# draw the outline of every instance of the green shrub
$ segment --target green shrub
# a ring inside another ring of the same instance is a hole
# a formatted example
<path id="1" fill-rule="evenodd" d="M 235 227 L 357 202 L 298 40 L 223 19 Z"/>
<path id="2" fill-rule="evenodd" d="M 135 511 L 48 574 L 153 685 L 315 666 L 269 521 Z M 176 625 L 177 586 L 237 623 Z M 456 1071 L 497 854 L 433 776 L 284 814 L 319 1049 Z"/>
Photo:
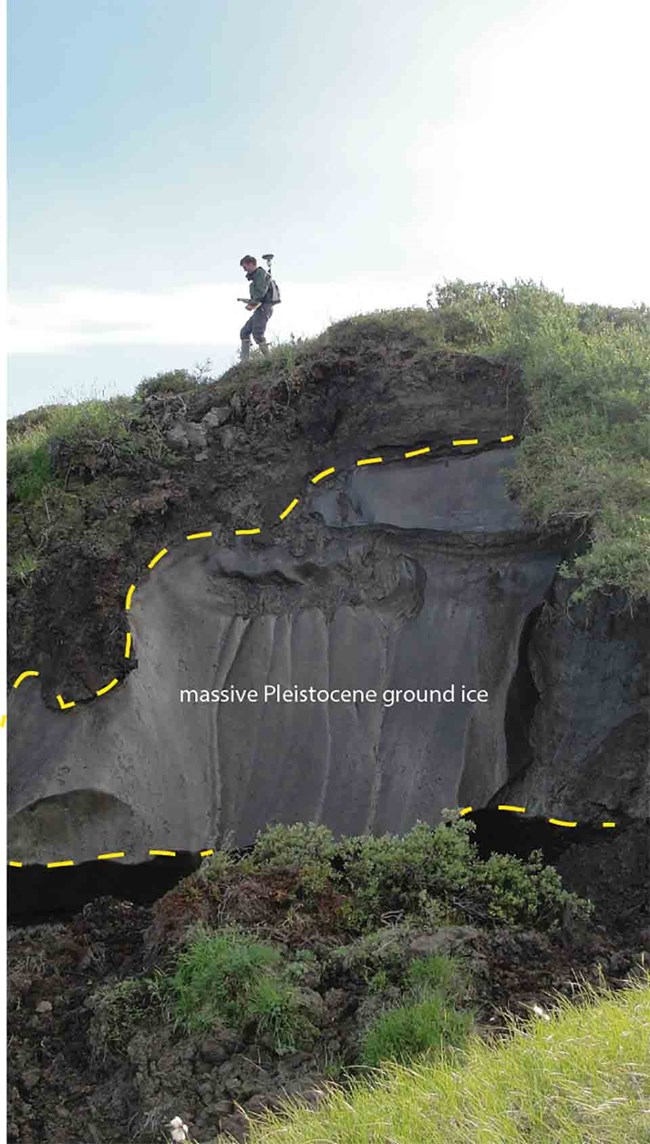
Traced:
<path id="1" fill-rule="evenodd" d="M 447 902 L 470 883 L 478 858 L 468 836 L 475 828 L 473 823 L 458 818 L 433 829 L 424 823 L 418 823 L 403 837 L 385 835 L 381 837 L 365 836 L 341 840 L 338 862 L 342 865 L 341 882 L 353 899 L 347 911 L 349 921 L 363 928 L 376 927 L 385 915 L 403 914 L 421 917 L 430 900 L 437 898 Z"/>
<path id="2" fill-rule="evenodd" d="M 489 283 L 466 283 L 459 279 L 436 286 L 428 296 L 427 304 L 440 328 L 446 344 L 467 349 L 491 344 L 507 325 L 506 310 L 512 298 L 512 289 L 503 285 L 499 286 Z M 435 308 L 430 300 L 435 292 L 436 303 Z"/>
<path id="3" fill-rule="evenodd" d="M 477 868 L 475 890 L 477 901 L 483 903 L 490 918 L 496 921 L 525 927 L 532 926 L 541 929 L 557 929 L 565 905 L 570 902 L 575 908 L 576 916 L 587 921 L 593 913 L 592 904 L 563 889 L 561 878 L 553 866 L 544 866 L 542 851 L 534 851 L 524 862 L 509 855 L 493 854 Z"/>
<path id="4" fill-rule="evenodd" d="M 316 896 L 323 891 L 332 873 L 332 861 L 338 849 L 333 833 L 325 826 L 312 823 L 297 823 L 290 825 L 274 825 L 258 833 L 256 841 L 249 858 L 252 868 L 278 868 L 294 870 L 300 875 L 297 889 L 308 898 Z"/>
<path id="5" fill-rule="evenodd" d="M 296 823 L 289 825 L 278 824 L 268 827 L 258 833 L 251 855 L 254 865 L 280 868 L 299 867 L 308 864 L 330 864 L 337 851 L 337 845 L 332 831 L 326 826 L 313 823 Z"/>
<path id="6" fill-rule="evenodd" d="M 454 812 L 445 812 L 445 820 L 435 828 L 420 822 L 402 837 L 391 835 L 349 837 L 336 841 L 328 828 L 311 824 L 271 827 L 259 834 L 252 852 L 240 864 L 247 870 L 289 869 L 296 872 L 298 893 L 307 898 L 318 895 L 329 882 L 344 898 L 338 916 L 350 931 L 364 934 L 369 947 L 347 946 L 346 959 L 355 958 L 358 971 L 371 974 L 387 966 L 379 962 L 371 948 L 373 937 L 368 931 L 379 930 L 378 944 L 385 942 L 387 920 L 412 919 L 427 925 L 451 924 L 479 914 L 489 920 L 551 928 L 559 923 L 564 905 L 572 896 L 562 889 L 560 878 L 552 868 L 543 868 L 538 854 L 526 862 L 514 857 L 495 855 L 486 862 L 481 861 L 470 837 L 476 825 Z M 588 917 L 591 906 L 575 901 Z"/>
<path id="7" fill-rule="evenodd" d="M 439 993 L 433 994 L 384 1012 L 373 1023 L 364 1035 L 360 1052 L 360 1061 L 365 1066 L 376 1067 L 386 1060 L 405 1064 L 424 1053 L 430 1060 L 439 1057 L 450 1047 L 459 1048 L 465 1045 L 473 1024 L 473 1015 L 470 1011 L 462 1012 L 451 1007 Z"/>
<path id="8" fill-rule="evenodd" d="M 201 884 L 206 884 L 211 882 L 218 881 L 228 874 L 235 864 L 236 860 L 235 856 L 232 851 L 224 848 L 217 850 L 203 861 L 200 868 L 197 872 L 196 877 L 197 881 Z"/>
<path id="9" fill-rule="evenodd" d="M 135 392 L 135 399 L 142 402 L 146 397 L 162 393 L 180 393 L 196 389 L 201 379 L 201 371 L 191 371 L 183 368 L 166 371 L 160 371 L 153 376 L 144 378 L 137 386 Z"/>

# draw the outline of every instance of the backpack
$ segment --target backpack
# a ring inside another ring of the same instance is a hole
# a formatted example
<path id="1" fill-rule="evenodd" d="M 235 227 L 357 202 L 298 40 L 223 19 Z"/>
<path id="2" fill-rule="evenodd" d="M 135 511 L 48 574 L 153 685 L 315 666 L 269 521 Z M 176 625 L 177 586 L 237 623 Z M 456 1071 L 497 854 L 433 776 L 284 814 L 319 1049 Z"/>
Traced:
<path id="1" fill-rule="evenodd" d="M 281 298 L 279 288 L 277 284 L 273 278 L 269 276 L 269 284 L 266 295 L 264 296 L 263 303 L 275 305 L 281 303 Z"/>

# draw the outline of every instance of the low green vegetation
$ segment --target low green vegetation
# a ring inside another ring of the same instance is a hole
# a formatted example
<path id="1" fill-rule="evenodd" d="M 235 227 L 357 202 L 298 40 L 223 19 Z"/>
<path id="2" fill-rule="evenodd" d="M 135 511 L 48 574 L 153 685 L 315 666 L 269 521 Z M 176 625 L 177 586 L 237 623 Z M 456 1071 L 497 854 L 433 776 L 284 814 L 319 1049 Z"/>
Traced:
<path id="1" fill-rule="evenodd" d="M 134 397 L 137 402 L 144 402 L 149 396 L 177 394 L 195 390 L 201 384 L 210 379 L 210 373 L 211 363 L 208 359 L 204 364 L 195 366 L 193 370 L 182 368 L 165 371 L 159 371 L 156 375 L 143 379 L 136 388 Z"/>
<path id="2" fill-rule="evenodd" d="M 387 1061 L 406 1063 L 424 1054 L 429 1060 L 443 1055 L 450 1048 L 458 1048 L 464 1045 L 473 1027 L 474 1017 L 473 1011 L 457 1007 L 456 1000 L 464 974 L 462 967 L 456 960 L 441 954 L 411 960 L 402 982 L 403 1000 L 401 1004 L 386 1007 L 371 1023 L 364 1034 L 360 1050 L 360 1061 L 363 1066 L 376 1067 Z M 385 989 L 390 982 L 386 973 Z"/>
<path id="3" fill-rule="evenodd" d="M 117 445 L 127 446 L 133 401 L 126 396 L 107 400 L 95 399 L 74 404 L 65 404 L 47 407 L 40 418 L 24 423 L 21 429 L 9 433 L 7 452 L 8 478 L 15 496 L 21 501 L 30 503 L 38 499 L 46 486 L 54 480 L 56 474 L 52 456 L 54 443 L 65 444 L 79 444 L 109 440 Z"/>
<path id="4" fill-rule="evenodd" d="M 489 356 L 506 358 L 521 366 L 530 410 L 519 461 L 510 485 L 531 517 L 545 524 L 583 521 L 588 531 L 589 547 L 560 570 L 566 576 L 579 576 L 580 583 L 572 598 L 578 602 L 597 590 L 622 589 L 632 601 L 650 592 L 650 309 L 646 306 L 624 309 L 567 303 L 562 296 L 531 282 L 517 282 L 512 286 L 456 281 L 436 289 L 436 306 L 431 305 L 432 317 L 447 343 Z"/>
<path id="5" fill-rule="evenodd" d="M 368 1067 L 377 1067 L 382 1063 L 388 1061 L 407 1063 L 422 1055 L 430 1059 L 444 1054 L 447 1049 L 464 1045 L 471 1030 L 473 1019 L 471 1012 L 459 1010 L 449 1003 L 436 991 L 431 994 L 390 1009 L 381 1014 L 371 1026 L 363 1038 L 360 1055 L 360 1063 Z"/>
<path id="6" fill-rule="evenodd" d="M 190 939 L 188 947 L 181 955 L 172 982 L 177 1022 L 188 1032 L 207 1031 L 223 1026 L 268 1042 L 278 1054 L 293 1051 L 314 1031 L 301 1008 L 297 990 L 284 976 L 280 951 L 267 944 L 256 942 L 236 930 L 212 932 L 199 926 Z"/>
<path id="7" fill-rule="evenodd" d="M 287 1100 L 286 1111 L 252 1122 L 250 1144 L 321 1142 L 360 1144 L 397 1140 L 420 1144 L 437 1139 L 453 1141 L 590 1141 L 614 1144 L 625 1125 L 625 1139 L 642 1142 L 650 1103 L 650 974 L 620 992 L 579 988 L 571 1005 L 561 997 L 526 1023 L 506 1017 L 507 1028 L 489 1036 L 476 1014 L 484 1011 L 490 943 L 485 930 L 555 930 L 569 901 L 576 916 L 589 917 L 590 905 L 563 890 L 558 874 L 535 857 L 527 862 L 501 854 L 482 861 L 472 842 L 473 823 L 445 811 L 445 821 L 433 829 L 420 823 L 403 836 L 335 838 L 325 827 L 308 823 L 265 828 L 249 853 L 222 852 L 207 860 L 187 885 L 202 898 L 210 922 L 193 923 L 165 947 L 165 972 L 101 987 L 92 998 L 91 1042 L 97 1052 L 123 1059 L 130 1038 L 173 1026 L 175 1038 L 213 1038 L 253 1058 L 261 1051 L 316 1054 L 329 1040 L 334 1012 L 341 1028 L 334 1084 L 318 1108 Z M 246 923 L 222 920 L 229 901 L 245 911 Z"/>
<path id="8" fill-rule="evenodd" d="M 382 925 L 387 917 L 411 918 L 432 923 L 478 919 L 488 924 L 502 923 L 550 930 L 558 926 L 565 906 L 571 900 L 580 916 L 590 917 L 591 906 L 565 891 L 555 868 L 543 865 L 541 853 L 535 851 L 527 860 L 496 854 L 482 862 L 470 837 L 476 826 L 454 812 L 445 812 L 445 821 L 434 828 L 419 822 L 405 835 L 361 836 L 336 840 L 327 827 L 313 824 L 277 825 L 261 831 L 251 852 L 237 863 L 242 871 L 280 868 L 294 871 L 294 899 L 308 908 L 327 887 L 340 896 L 338 912 L 340 925 L 352 933 L 366 933 Z M 211 867 L 208 861 L 204 877 L 209 878 Z M 215 876 L 219 876 L 221 865 L 217 863 Z"/>
<path id="9" fill-rule="evenodd" d="M 512 1022 L 512 1035 L 495 1045 L 473 1035 L 462 1048 L 449 1049 L 442 1059 L 384 1063 L 372 1080 L 356 1081 L 351 1088 L 335 1087 L 316 1110 L 288 1100 L 286 1114 L 271 1114 L 251 1126 L 250 1144 L 322 1144 L 376 1144 L 380 1141 L 406 1141 L 410 1144 L 428 1144 L 439 1139 L 447 1144 L 495 1144 L 522 1144 L 533 1141 L 537 1144 L 615 1144 L 622 1140 L 635 1144 L 647 1141 L 650 1098 L 650 976 L 616 993 L 587 990 L 574 1004 L 559 998 L 557 1009 L 516 1027 Z"/>
<path id="10" fill-rule="evenodd" d="M 440 955 L 432 955 L 413 960 L 409 966 L 406 979 L 408 987 L 416 994 L 427 994 L 433 992 L 440 994 L 443 998 L 452 998 L 456 992 L 462 975 L 462 970 L 457 961 L 448 956 Z"/>
<path id="11" fill-rule="evenodd" d="M 39 562 L 38 558 L 34 553 L 28 552 L 24 552 L 17 556 L 12 563 L 12 574 L 24 582 L 28 581 L 31 576 L 39 567 Z"/>

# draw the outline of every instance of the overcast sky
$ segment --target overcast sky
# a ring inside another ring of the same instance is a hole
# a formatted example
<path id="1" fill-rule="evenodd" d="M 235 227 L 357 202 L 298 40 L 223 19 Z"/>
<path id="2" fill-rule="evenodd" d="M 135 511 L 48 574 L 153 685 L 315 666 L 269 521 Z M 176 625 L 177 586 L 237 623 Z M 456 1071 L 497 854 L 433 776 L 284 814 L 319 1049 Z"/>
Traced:
<path id="1" fill-rule="evenodd" d="M 374 0 L 267 0 L 258 6 L 232 0 L 13 0 L 9 4 L 9 149 L 10 415 L 57 399 L 130 392 L 142 376 L 211 359 L 220 371 L 234 361 L 245 312 L 235 299 L 246 290 L 238 259 L 272 250 L 283 299 L 267 330 L 271 339 L 318 332 L 333 318 L 378 308 L 424 303 L 430 286 L 446 278 L 490 280 L 534 278 L 576 300 L 621 304 L 650 301 L 647 152 L 650 5 L 644 0 Z"/>

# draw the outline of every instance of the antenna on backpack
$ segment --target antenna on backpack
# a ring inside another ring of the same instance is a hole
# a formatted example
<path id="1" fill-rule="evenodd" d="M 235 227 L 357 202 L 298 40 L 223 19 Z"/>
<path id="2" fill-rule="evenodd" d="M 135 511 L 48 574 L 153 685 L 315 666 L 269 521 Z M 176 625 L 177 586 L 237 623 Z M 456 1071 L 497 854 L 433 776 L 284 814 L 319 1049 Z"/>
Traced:
<path id="1" fill-rule="evenodd" d="M 272 270 L 271 264 L 275 254 L 269 253 L 261 255 L 263 259 L 267 264 L 267 269 L 269 274 L 271 274 Z"/>

